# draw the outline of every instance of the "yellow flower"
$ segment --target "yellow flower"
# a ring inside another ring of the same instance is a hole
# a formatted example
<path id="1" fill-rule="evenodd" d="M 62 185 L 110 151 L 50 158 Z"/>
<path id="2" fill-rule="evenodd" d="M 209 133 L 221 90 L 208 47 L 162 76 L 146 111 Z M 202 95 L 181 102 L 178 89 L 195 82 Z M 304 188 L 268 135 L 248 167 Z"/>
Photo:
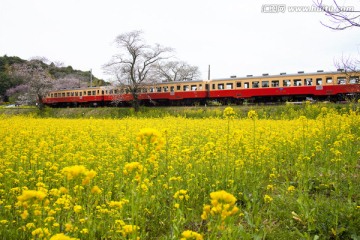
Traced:
<path id="1" fill-rule="evenodd" d="M 231 119 L 235 117 L 236 115 L 236 114 L 232 107 L 227 107 L 224 109 L 223 116 L 226 118 Z"/>
<path id="2" fill-rule="evenodd" d="M 123 225 L 121 231 L 121 232 L 123 236 L 124 237 L 125 237 L 131 234 L 136 232 L 136 231 L 140 229 L 138 226 L 134 225 Z"/>
<path id="3" fill-rule="evenodd" d="M 187 195 L 187 190 L 180 190 L 176 192 L 173 197 L 176 199 L 183 200 L 185 199 L 186 201 L 190 198 L 188 194 Z"/>
<path id="4" fill-rule="evenodd" d="M 137 162 L 133 162 L 129 163 L 126 163 L 124 168 L 124 173 L 125 175 L 129 174 L 133 172 L 140 173 L 143 171 L 143 167 L 141 163 Z"/>
<path id="5" fill-rule="evenodd" d="M 80 213 L 82 209 L 83 208 L 79 205 L 75 205 L 73 208 L 74 212 L 76 213 Z"/>
<path id="6" fill-rule="evenodd" d="M 264 199 L 265 203 L 269 203 L 273 201 L 273 198 L 270 196 L 266 194 L 264 197 Z"/>
<path id="7" fill-rule="evenodd" d="M 164 140 L 162 137 L 161 133 L 155 129 L 151 128 L 142 128 L 144 129 L 140 129 L 139 133 L 137 135 L 136 139 L 140 146 L 141 145 L 152 145 L 156 147 L 155 149 L 158 150 L 160 150 L 164 144 Z M 143 151 L 143 147 L 142 149 L 139 145 L 139 150 Z"/>
<path id="8" fill-rule="evenodd" d="M 127 199 L 123 199 L 120 201 L 111 201 L 108 203 L 109 207 L 121 209 L 123 206 L 125 204 L 129 202 Z"/>
<path id="9" fill-rule="evenodd" d="M 210 193 L 211 202 L 211 206 L 209 205 L 204 205 L 203 210 L 201 217 L 204 221 L 205 220 L 210 216 L 208 215 L 214 216 L 216 215 L 221 216 L 221 219 L 224 220 L 229 216 L 235 215 L 238 211 L 238 207 L 235 206 L 236 200 L 236 198 L 231 194 L 223 190 L 219 191 L 218 191 Z"/>
<path id="10" fill-rule="evenodd" d="M 287 190 L 289 193 L 293 193 L 295 191 L 295 187 L 293 186 L 289 186 L 287 189 Z"/>
<path id="11" fill-rule="evenodd" d="M 103 191 L 97 186 L 93 186 L 92 190 L 91 188 L 91 193 L 95 194 L 99 194 Z"/>
<path id="12" fill-rule="evenodd" d="M 68 236 L 63 234 L 64 233 L 58 233 L 60 234 L 56 234 L 49 239 L 52 240 L 77 240 L 77 238 L 72 238 Z"/>
<path id="13" fill-rule="evenodd" d="M 46 228 L 38 228 L 32 231 L 32 235 L 39 238 L 43 238 L 50 235 L 50 233 L 48 229 Z"/>
<path id="14" fill-rule="evenodd" d="M 181 240 L 185 240 L 189 239 L 196 240 L 203 240 L 203 236 L 200 234 L 196 232 L 190 230 L 186 230 L 182 232 L 181 236 L 182 236 Z"/>
<path id="15" fill-rule="evenodd" d="M 68 180 L 70 180 L 80 175 L 81 175 L 88 171 L 87 170 L 85 167 L 86 166 L 78 165 L 74 165 L 76 166 L 66 167 L 61 170 L 61 173 L 65 175 L 66 176 Z"/>
<path id="16" fill-rule="evenodd" d="M 42 201 L 47 195 L 47 194 L 41 191 L 31 190 L 24 190 L 22 194 L 23 195 L 18 196 L 17 198 L 19 202 L 23 202 L 28 200 L 33 199 L 40 201 Z"/>
<path id="17" fill-rule="evenodd" d="M 250 110 L 247 115 L 248 117 L 249 118 L 254 120 L 255 119 L 259 116 L 258 115 L 255 110 Z"/>
<path id="18" fill-rule="evenodd" d="M 20 214 L 21 218 L 23 219 L 27 219 L 27 218 L 29 214 L 27 210 L 24 210 L 22 214 Z"/>

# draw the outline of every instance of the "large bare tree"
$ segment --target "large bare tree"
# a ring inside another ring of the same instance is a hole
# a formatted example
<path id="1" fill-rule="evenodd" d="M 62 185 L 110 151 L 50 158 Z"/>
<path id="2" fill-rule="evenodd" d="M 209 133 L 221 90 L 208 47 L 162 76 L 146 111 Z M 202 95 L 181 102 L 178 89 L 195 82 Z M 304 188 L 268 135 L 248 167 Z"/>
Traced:
<path id="1" fill-rule="evenodd" d="M 164 82 L 181 81 L 187 81 L 198 80 L 200 77 L 200 72 L 197 66 L 192 66 L 182 61 L 170 61 L 166 62 L 159 62 L 157 66 L 157 71 L 159 79 Z"/>
<path id="2" fill-rule="evenodd" d="M 143 38 L 141 31 L 133 31 L 118 35 L 114 42 L 121 52 L 113 57 L 110 62 L 104 66 L 105 71 L 110 74 L 115 76 L 120 85 L 132 94 L 133 99 L 132 101 L 132 105 L 137 112 L 140 106 L 138 95 L 142 85 L 155 81 L 157 63 L 162 60 L 170 57 L 169 54 L 172 50 L 171 48 L 165 47 L 158 44 L 153 45 L 148 45 Z"/>
<path id="3" fill-rule="evenodd" d="M 17 89 L 11 89 L 10 91 L 17 91 L 18 95 L 18 100 L 22 102 L 29 103 L 36 103 L 39 109 L 42 110 L 44 106 L 43 103 L 43 99 L 50 90 L 52 89 L 53 81 L 44 63 L 38 60 L 32 60 L 28 62 L 20 64 L 14 64 L 12 67 L 12 75 L 23 79 L 23 85 Z"/>

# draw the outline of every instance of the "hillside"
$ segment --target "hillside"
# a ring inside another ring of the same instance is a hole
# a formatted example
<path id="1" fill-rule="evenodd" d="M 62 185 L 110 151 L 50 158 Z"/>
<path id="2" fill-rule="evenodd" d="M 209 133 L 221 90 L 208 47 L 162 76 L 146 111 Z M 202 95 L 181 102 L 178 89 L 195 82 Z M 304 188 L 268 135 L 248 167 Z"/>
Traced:
<path id="1" fill-rule="evenodd" d="M 54 84 L 57 88 L 61 88 L 85 86 L 90 86 L 90 72 L 73 69 L 73 66 L 64 66 L 51 62 L 48 64 L 40 60 L 35 61 L 40 61 L 42 66 L 47 69 L 49 73 L 54 80 Z M 0 101 L 9 101 L 9 96 L 6 95 L 7 90 L 14 88 L 24 83 L 24 80 L 20 78 L 12 76 L 11 73 L 12 69 L 15 64 L 30 64 L 30 61 L 22 59 L 16 56 L 5 56 L 0 57 Z M 110 84 L 105 81 L 94 76 L 92 76 L 92 86 L 102 86 Z"/>

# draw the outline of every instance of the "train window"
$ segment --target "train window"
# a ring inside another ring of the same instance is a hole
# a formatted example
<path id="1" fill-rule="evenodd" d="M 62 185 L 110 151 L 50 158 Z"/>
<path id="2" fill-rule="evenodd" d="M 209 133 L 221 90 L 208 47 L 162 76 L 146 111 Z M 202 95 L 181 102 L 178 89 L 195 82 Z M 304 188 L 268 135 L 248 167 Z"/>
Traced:
<path id="1" fill-rule="evenodd" d="M 101 91 L 97 90 L 97 94 L 100 94 L 100 92 Z"/>
<path id="2" fill-rule="evenodd" d="M 83 91 L 83 95 L 86 96 L 86 91 Z"/>
<path id="3" fill-rule="evenodd" d="M 78 92 L 75 92 L 75 96 L 78 96 Z"/>
<path id="4" fill-rule="evenodd" d="M 326 79 L 326 83 L 329 84 L 331 84 L 333 81 L 331 77 L 327 77 Z"/>
<path id="5" fill-rule="evenodd" d="M 149 92 L 154 92 L 154 88 L 152 87 L 150 87 L 149 90 Z"/>
<path id="6" fill-rule="evenodd" d="M 244 85 L 245 90 L 246 89 L 249 88 L 249 82 L 245 82 Z"/>
<path id="7" fill-rule="evenodd" d="M 271 86 L 274 87 L 279 87 L 279 80 L 272 80 L 271 82 Z"/>
<path id="8" fill-rule="evenodd" d="M 62 93 L 62 97 L 65 97 L 65 93 Z"/>
<path id="9" fill-rule="evenodd" d="M 236 82 L 236 86 L 237 88 L 241 88 L 241 82 Z"/>
<path id="10" fill-rule="evenodd" d="M 74 96 L 75 95 L 74 92 L 71 92 L 71 96 Z"/>
<path id="11" fill-rule="evenodd" d="M 168 86 L 164 86 L 163 89 L 164 92 L 168 92 Z"/>
<path id="12" fill-rule="evenodd" d="M 202 90 L 202 84 L 199 84 L 199 90 Z"/>
<path id="13" fill-rule="evenodd" d="M 196 91 L 197 89 L 197 85 L 191 85 L 191 91 Z"/>
<path id="14" fill-rule="evenodd" d="M 161 92 L 161 87 L 156 87 L 156 92 Z"/>
<path id="15" fill-rule="evenodd" d="M 219 90 L 223 90 L 224 88 L 224 84 L 218 84 L 218 88 Z"/>
<path id="16" fill-rule="evenodd" d="M 181 90 L 181 86 L 179 85 L 177 85 L 177 91 L 180 91 Z"/>
<path id="17" fill-rule="evenodd" d="M 102 90 L 102 95 L 104 95 L 104 90 Z"/>
<path id="18" fill-rule="evenodd" d="M 57 97 L 57 93 L 54 93 L 54 97 Z"/>
<path id="19" fill-rule="evenodd" d="M 171 86 L 170 88 L 170 92 L 174 92 L 174 86 Z"/>
<path id="20" fill-rule="evenodd" d="M 346 84 L 346 78 L 344 77 L 338 77 L 337 80 L 337 84 L 341 84 L 340 85 Z"/>
<path id="21" fill-rule="evenodd" d="M 262 87 L 262 88 L 266 88 L 269 87 L 269 81 L 262 81 L 262 85 L 261 83 Z"/>
<path id="22" fill-rule="evenodd" d="M 70 92 L 67 92 L 66 95 L 68 98 L 70 96 Z"/>
<path id="23" fill-rule="evenodd" d="M 304 79 L 304 86 L 311 86 L 312 84 L 312 78 L 306 78 L 308 79 Z"/>
<path id="24" fill-rule="evenodd" d="M 183 87 L 183 91 L 189 91 L 189 85 L 184 85 Z"/>
<path id="25" fill-rule="evenodd" d="M 91 91 L 88 91 L 87 94 L 89 96 L 91 96 Z"/>
<path id="26" fill-rule="evenodd" d="M 143 93 L 147 93 L 148 89 L 147 88 L 143 88 L 142 91 Z"/>
<path id="27" fill-rule="evenodd" d="M 227 83 L 226 85 L 226 89 L 233 89 L 233 83 Z"/>
<path id="28" fill-rule="evenodd" d="M 291 80 L 283 80 L 283 87 L 290 87 L 291 85 Z"/>
<path id="29" fill-rule="evenodd" d="M 53 93 L 51 93 L 50 96 L 53 97 Z"/>
<path id="30" fill-rule="evenodd" d="M 82 96 L 82 92 L 79 92 L 79 96 L 81 97 Z"/>
<path id="31" fill-rule="evenodd" d="M 92 91 L 92 95 L 96 96 L 94 95 L 96 95 L 96 91 Z"/>
<path id="32" fill-rule="evenodd" d="M 259 81 L 253 81 L 252 84 L 252 88 L 259 88 Z"/>
<path id="33" fill-rule="evenodd" d="M 316 81 L 316 85 L 322 85 L 322 78 L 317 78 Z"/>
<path id="34" fill-rule="evenodd" d="M 216 89 L 216 85 L 214 84 L 212 84 L 212 89 Z"/>
<path id="35" fill-rule="evenodd" d="M 295 79 L 294 82 L 294 86 L 301 86 L 301 79 Z"/>
<path id="36" fill-rule="evenodd" d="M 355 84 L 359 83 L 359 77 L 350 77 L 349 83 L 351 84 Z"/>

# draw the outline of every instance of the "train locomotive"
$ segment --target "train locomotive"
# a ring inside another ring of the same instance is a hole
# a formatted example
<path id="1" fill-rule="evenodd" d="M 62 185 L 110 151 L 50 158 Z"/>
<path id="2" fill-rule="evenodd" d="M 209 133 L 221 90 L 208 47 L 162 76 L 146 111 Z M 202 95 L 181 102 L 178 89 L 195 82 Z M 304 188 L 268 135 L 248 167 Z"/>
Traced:
<path id="1" fill-rule="evenodd" d="M 175 106 L 201 104 L 203 105 L 209 102 L 218 102 L 224 104 L 241 104 L 246 101 L 248 102 L 261 103 L 293 101 L 302 101 L 308 99 L 334 101 L 341 101 L 351 97 L 359 98 L 360 92 L 360 88 L 359 73 L 349 73 L 338 69 L 337 71 L 327 72 L 320 70 L 314 73 L 308 73 L 300 72 L 293 74 L 281 73 L 277 75 L 262 74 L 261 76 L 256 76 L 248 75 L 245 77 L 240 77 L 233 76 L 229 78 L 197 81 L 164 82 L 151 84 L 145 84 L 141 86 L 137 95 L 141 105 Z M 133 96 L 126 87 L 99 86 L 101 87 L 96 87 L 65 89 L 50 91 L 43 100 L 44 104 L 51 107 L 99 106 L 129 105 L 133 99 Z"/>

